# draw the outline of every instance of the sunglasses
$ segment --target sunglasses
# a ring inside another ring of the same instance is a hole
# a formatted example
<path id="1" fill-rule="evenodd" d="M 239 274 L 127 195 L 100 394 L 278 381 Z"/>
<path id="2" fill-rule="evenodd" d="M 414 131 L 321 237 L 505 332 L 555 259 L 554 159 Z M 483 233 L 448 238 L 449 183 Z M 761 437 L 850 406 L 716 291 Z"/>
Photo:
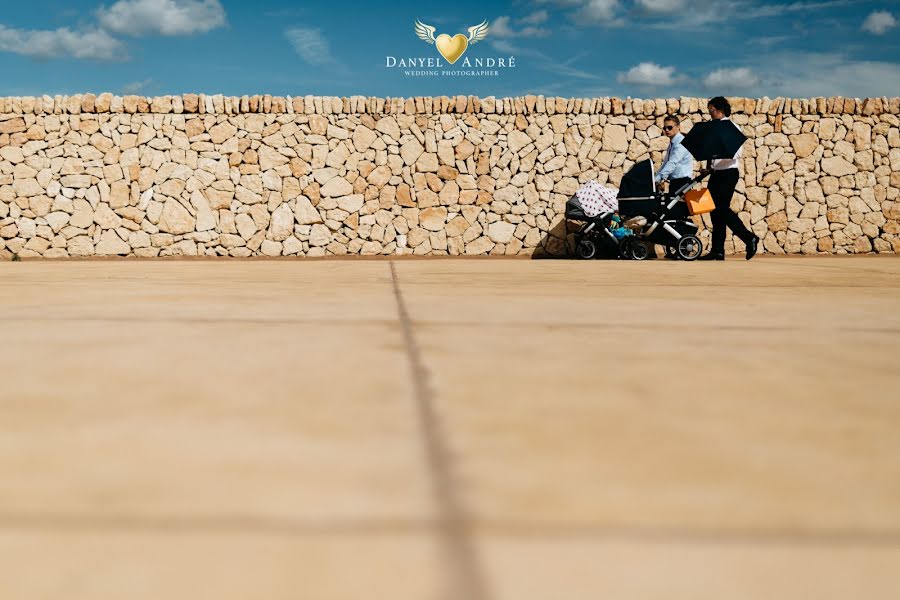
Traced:
<path id="1" fill-rule="evenodd" d="M 668 125 L 663 128 L 666 131 L 670 131 L 674 129 L 676 127 L 673 125 Z"/>

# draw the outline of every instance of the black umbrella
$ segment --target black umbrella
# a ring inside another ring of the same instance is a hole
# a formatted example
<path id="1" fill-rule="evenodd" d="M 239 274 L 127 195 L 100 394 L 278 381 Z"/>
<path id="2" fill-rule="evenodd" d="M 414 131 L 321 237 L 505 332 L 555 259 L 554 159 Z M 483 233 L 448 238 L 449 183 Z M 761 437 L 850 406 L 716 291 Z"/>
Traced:
<path id="1" fill-rule="evenodd" d="M 747 138 L 731 121 L 722 119 L 718 120 L 705 121 L 695 124 L 685 136 L 681 143 L 684 148 L 688 150 L 697 161 L 704 161 L 714 159 L 729 159 L 734 157 Z"/>

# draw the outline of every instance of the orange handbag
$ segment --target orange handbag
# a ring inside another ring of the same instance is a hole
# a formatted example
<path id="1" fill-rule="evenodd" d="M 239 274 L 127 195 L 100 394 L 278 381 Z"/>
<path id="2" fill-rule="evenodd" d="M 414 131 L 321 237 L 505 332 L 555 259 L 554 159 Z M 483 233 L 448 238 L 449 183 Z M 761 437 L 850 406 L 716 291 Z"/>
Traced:
<path id="1" fill-rule="evenodd" d="M 711 194 L 707 188 L 700 188 L 702 189 L 691 190 L 685 193 L 685 200 L 690 215 L 698 215 L 710 212 L 716 208 Z"/>

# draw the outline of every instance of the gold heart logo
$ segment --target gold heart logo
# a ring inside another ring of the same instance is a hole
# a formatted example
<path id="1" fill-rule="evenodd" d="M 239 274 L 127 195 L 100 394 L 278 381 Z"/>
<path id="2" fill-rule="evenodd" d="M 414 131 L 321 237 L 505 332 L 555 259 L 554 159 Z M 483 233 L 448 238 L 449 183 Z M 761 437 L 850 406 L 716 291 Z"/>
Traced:
<path id="1" fill-rule="evenodd" d="M 466 36 L 459 34 L 452 37 L 447 34 L 439 34 L 435 40 L 436 46 L 441 55 L 452 65 L 464 54 L 467 49 L 468 43 Z"/>

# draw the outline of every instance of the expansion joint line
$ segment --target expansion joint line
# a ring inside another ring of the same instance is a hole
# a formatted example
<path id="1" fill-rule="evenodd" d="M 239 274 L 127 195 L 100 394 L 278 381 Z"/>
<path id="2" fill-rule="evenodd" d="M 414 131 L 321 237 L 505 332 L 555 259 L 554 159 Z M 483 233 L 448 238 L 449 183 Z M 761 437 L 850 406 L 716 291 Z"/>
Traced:
<path id="1" fill-rule="evenodd" d="M 433 391 L 429 384 L 430 376 L 424 362 L 414 334 L 412 323 L 400 287 L 394 262 L 390 261 L 390 266 L 393 288 L 406 352 L 410 367 L 414 398 L 428 474 L 437 512 L 435 519 L 444 560 L 447 580 L 443 598 L 447 600 L 489 600 L 481 566 L 474 548 L 474 542 L 457 488 L 454 484 L 453 460 L 444 429 L 436 410 Z"/>

